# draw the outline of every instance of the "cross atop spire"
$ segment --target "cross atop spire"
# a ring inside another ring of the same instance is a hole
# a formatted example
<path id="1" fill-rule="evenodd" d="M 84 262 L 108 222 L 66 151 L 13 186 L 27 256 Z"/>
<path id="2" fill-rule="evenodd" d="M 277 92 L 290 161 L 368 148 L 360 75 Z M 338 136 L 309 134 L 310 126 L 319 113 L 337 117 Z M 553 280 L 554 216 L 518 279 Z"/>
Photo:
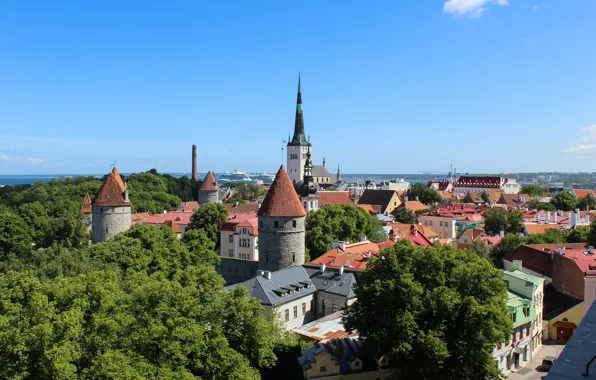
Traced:
<path id="1" fill-rule="evenodd" d="M 288 145 L 310 145 L 306 138 L 304 130 L 304 122 L 302 106 L 301 81 L 299 72 L 298 90 L 297 95 L 296 113 L 295 120 L 294 135 Z"/>

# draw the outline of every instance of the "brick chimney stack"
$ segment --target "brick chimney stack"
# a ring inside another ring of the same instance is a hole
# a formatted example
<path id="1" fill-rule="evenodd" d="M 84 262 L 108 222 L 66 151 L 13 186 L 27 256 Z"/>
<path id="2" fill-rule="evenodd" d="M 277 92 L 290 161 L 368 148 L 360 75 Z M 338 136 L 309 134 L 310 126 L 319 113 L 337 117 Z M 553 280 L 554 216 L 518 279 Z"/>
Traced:
<path id="1" fill-rule="evenodd" d="M 196 145 L 192 145 L 192 177 L 195 181 L 196 180 L 198 179 L 197 166 L 197 147 Z"/>

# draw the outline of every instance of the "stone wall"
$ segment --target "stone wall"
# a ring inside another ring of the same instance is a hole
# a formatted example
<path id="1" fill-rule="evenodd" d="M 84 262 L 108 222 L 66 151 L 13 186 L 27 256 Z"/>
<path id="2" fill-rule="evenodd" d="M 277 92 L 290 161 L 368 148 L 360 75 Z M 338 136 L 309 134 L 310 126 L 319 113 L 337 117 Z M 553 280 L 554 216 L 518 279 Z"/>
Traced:
<path id="1" fill-rule="evenodd" d="M 305 245 L 305 217 L 259 217 L 259 269 L 273 271 L 297 265 L 301 265 L 304 263 Z"/>
<path id="2" fill-rule="evenodd" d="M 225 257 L 222 257 L 219 265 L 217 269 L 218 273 L 223 277 L 226 282 L 226 285 L 231 285 L 246 281 L 256 276 L 258 268 L 258 261 L 243 260 Z"/>
<path id="3" fill-rule="evenodd" d="M 198 199 L 199 204 L 201 205 L 209 203 L 218 203 L 218 193 L 220 193 L 216 190 L 211 191 L 205 190 L 199 190 Z"/>
<path id="4" fill-rule="evenodd" d="M 105 241 L 121 232 L 126 231 L 131 227 L 131 206 L 113 207 L 98 207 L 94 206 L 92 210 L 92 233 L 91 235 L 93 243 Z"/>

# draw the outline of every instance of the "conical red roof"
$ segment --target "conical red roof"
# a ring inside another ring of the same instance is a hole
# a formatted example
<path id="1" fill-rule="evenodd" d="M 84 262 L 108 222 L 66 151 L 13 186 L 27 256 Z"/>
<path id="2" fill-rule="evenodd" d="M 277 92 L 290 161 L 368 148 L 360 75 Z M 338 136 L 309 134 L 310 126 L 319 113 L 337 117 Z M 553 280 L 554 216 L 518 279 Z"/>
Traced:
<path id="1" fill-rule="evenodd" d="M 108 207 L 123 206 L 129 206 L 131 205 L 130 201 L 126 199 L 126 188 L 115 166 L 111 172 L 110 172 L 100 188 L 92 203 L 93 206 L 104 206 Z"/>
<path id="2" fill-rule="evenodd" d="M 88 193 L 86 193 L 84 199 L 84 201 L 81 208 L 81 212 L 87 214 L 91 213 L 92 211 L 92 206 L 90 197 Z"/>
<path id="3" fill-rule="evenodd" d="M 303 217 L 307 215 L 286 171 L 282 165 L 279 170 L 258 212 L 258 216 L 285 217 Z"/>
<path id="4" fill-rule="evenodd" d="M 210 191 L 214 191 L 219 189 L 218 188 L 214 174 L 210 171 L 209 171 L 206 176 L 201 186 L 200 190 Z"/>

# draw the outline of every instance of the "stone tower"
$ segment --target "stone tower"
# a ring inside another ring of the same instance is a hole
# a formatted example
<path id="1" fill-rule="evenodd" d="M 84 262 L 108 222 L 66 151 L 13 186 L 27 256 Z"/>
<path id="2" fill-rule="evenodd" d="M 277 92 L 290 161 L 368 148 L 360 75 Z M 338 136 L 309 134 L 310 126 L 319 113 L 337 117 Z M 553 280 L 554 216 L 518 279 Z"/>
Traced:
<path id="1" fill-rule="evenodd" d="M 86 193 L 83 202 L 82 206 L 80 210 L 83 215 L 83 221 L 86 227 L 90 230 L 91 226 L 92 216 L 92 202 L 90 197 L 88 193 Z"/>
<path id="2" fill-rule="evenodd" d="M 128 197 L 128 192 L 125 185 L 122 180 L 115 166 L 108 175 L 99 190 L 92 203 L 92 216 L 91 220 L 92 230 L 91 238 L 93 243 L 105 241 L 121 232 L 128 230 L 131 226 L 131 203 Z"/>
<path id="3" fill-rule="evenodd" d="M 303 179 L 304 173 L 304 166 L 306 161 L 308 149 L 311 145 L 305 135 L 304 122 L 302 106 L 302 100 L 300 80 L 300 74 L 299 77 L 296 111 L 294 133 L 292 138 L 287 145 L 287 160 L 288 172 L 291 182 L 295 184 Z"/>
<path id="4" fill-rule="evenodd" d="M 259 269 L 263 270 L 274 271 L 289 267 L 303 264 L 305 251 L 305 219 L 306 213 L 286 171 L 282 166 L 279 170 L 258 212 L 259 230 Z"/>
<path id="5" fill-rule="evenodd" d="M 214 172 L 209 171 L 204 179 L 198 194 L 198 201 L 200 205 L 211 203 L 218 203 L 219 199 L 218 200 L 219 191 L 215 177 Z"/>

